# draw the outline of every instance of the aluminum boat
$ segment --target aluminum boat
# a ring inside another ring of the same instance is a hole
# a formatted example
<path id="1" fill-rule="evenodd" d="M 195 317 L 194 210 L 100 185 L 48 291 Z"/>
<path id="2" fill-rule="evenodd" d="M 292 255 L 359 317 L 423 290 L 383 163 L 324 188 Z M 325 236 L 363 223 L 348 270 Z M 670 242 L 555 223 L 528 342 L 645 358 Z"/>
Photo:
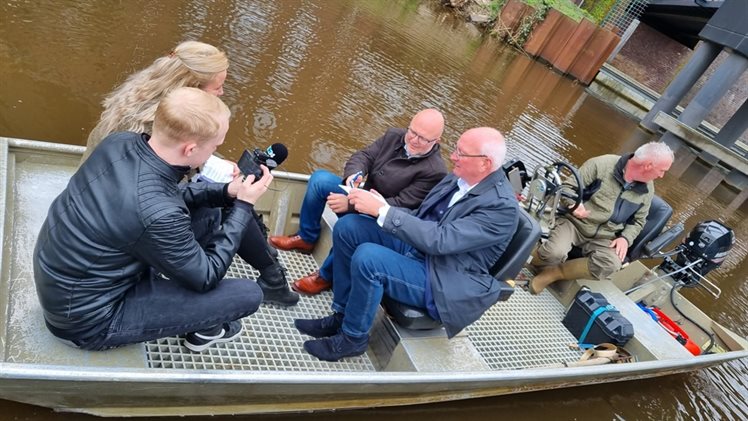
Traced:
<path id="1" fill-rule="evenodd" d="M 674 279 L 635 261 L 605 281 L 576 280 L 534 296 L 517 287 L 507 300 L 496 303 L 476 322 L 450 341 L 442 328 L 419 330 L 404 327 L 382 308 L 378 313 L 366 354 L 332 363 L 321 361 L 302 350 L 306 338 L 293 327 L 293 319 L 328 315 L 332 296 L 330 291 L 314 296 L 302 296 L 298 305 L 287 309 L 263 304 L 259 311 L 243 320 L 245 330 L 239 339 L 193 354 L 176 336 L 102 352 L 90 352 L 70 348 L 47 332 L 36 295 L 32 271 L 32 254 L 37 235 L 52 200 L 60 193 L 77 167 L 84 147 L 0 137 L 0 214 L 0 229 L 3 239 L 0 286 L 0 398 L 67 411 L 109 416 L 154 416 L 298 412 L 418 404 L 639 379 L 682 373 L 748 356 L 748 341 L 712 320 L 676 291 L 669 295 Z M 593 357 L 580 361 L 586 352 L 570 345 L 579 341 L 561 322 L 581 286 L 602 294 L 634 327 L 634 335 L 622 348 L 626 355 L 613 361 Z M 298 213 L 309 176 L 276 171 L 272 187 L 257 205 L 272 234 L 293 233 L 298 227 Z M 288 269 L 289 281 L 314 271 L 329 250 L 335 215 L 327 211 L 321 240 L 312 255 L 281 251 L 280 260 Z M 701 349 L 711 343 L 710 352 L 695 356 L 636 303 L 643 301 L 655 302 Z M 259 274 L 237 256 L 226 276 L 254 278 Z M 672 294 L 680 313 L 666 297 Z M 524 268 L 523 277 L 533 276 Z"/>

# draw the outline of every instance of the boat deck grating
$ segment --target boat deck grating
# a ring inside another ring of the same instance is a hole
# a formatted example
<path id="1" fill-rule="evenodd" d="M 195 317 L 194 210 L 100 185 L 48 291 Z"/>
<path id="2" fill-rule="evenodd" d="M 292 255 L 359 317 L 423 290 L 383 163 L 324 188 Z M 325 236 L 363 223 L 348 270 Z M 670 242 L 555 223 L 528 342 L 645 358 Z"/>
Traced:
<path id="1" fill-rule="evenodd" d="M 164 338 L 146 343 L 148 365 L 153 368 L 182 369 L 211 369 L 270 371 L 375 371 L 375 367 L 367 354 L 333 363 L 319 360 L 304 351 L 302 343 L 310 338 L 299 333 L 292 322 L 297 318 L 311 318 L 322 317 L 329 314 L 333 295 L 329 290 L 315 296 L 302 296 L 298 304 L 290 309 L 266 304 L 262 304 L 257 312 L 242 320 L 244 329 L 240 338 L 230 342 L 215 345 L 200 353 L 195 353 L 183 346 L 181 337 Z M 312 256 L 294 252 L 286 252 L 280 251 L 279 257 L 282 264 L 288 269 L 287 278 L 292 281 L 317 269 L 317 265 Z M 240 258 L 236 257 L 226 276 L 238 278 L 256 278 L 260 274 Z"/>
<path id="2" fill-rule="evenodd" d="M 376 371 L 376 365 L 367 354 L 356 358 L 348 358 L 336 363 L 320 361 L 303 350 L 303 342 L 309 338 L 299 333 L 293 325 L 294 318 L 312 318 L 328 315 L 332 296 L 330 290 L 315 296 L 302 296 L 298 304 L 290 309 L 263 304 L 257 312 L 243 320 L 244 331 L 238 340 L 216 345 L 200 353 L 195 353 L 184 347 L 180 337 L 169 337 L 145 343 L 149 368 L 183 369 L 278 371 Z M 547 291 L 535 297 L 518 288 L 509 301 L 496 304 L 475 323 L 466 330 L 471 341 L 488 365 L 494 370 L 517 369 L 550 365 L 577 360 L 582 353 L 567 346 L 576 340 L 560 322 L 566 309 Z M 288 280 L 294 280 L 318 268 L 312 256 L 293 252 L 280 252 L 281 263 L 288 268 Z M 260 274 L 238 256 L 227 273 L 228 277 L 255 278 Z"/>
<path id="3" fill-rule="evenodd" d="M 567 346 L 577 342 L 576 338 L 560 323 L 565 314 L 565 308 L 547 290 L 536 296 L 530 294 L 520 288 L 518 287 L 507 302 L 500 302 L 493 306 L 476 322 L 467 328 L 469 338 L 489 366 L 494 370 L 517 369 L 552 365 L 579 359 L 583 352 Z M 524 276 L 528 279 L 533 275 L 523 268 Z"/>
<path id="4" fill-rule="evenodd" d="M 371 348 L 368 354 L 334 363 L 320 361 L 303 351 L 303 342 L 309 338 L 299 333 L 293 326 L 293 319 L 319 317 L 329 314 L 332 296 L 330 291 L 314 296 L 302 296 L 298 306 L 283 308 L 263 304 L 257 312 L 243 321 L 245 330 L 239 340 L 216 345 L 201 353 L 193 353 L 183 346 L 182 338 L 170 337 L 136 346 L 125 347 L 103 353 L 81 353 L 55 340 L 45 328 L 32 277 L 29 270 L 36 235 L 45 217 L 48 204 L 67 183 L 73 169 L 67 166 L 41 164 L 32 160 L 20 160 L 15 166 L 13 206 L 14 224 L 13 248 L 20 261 L 12 264 L 8 312 L 8 341 L 5 357 L 10 362 L 44 362 L 52 364 L 101 366 L 118 365 L 133 367 L 143 366 L 143 349 L 145 349 L 147 367 L 171 369 L 242 370 L 267 371 L 348 371 L 363 372 L 381 369 L 386 362 L 377 360 Z M 533 297 L 518 289 L 508 301 L 495 304 L 479 321 L 465 331 L 480 355 L 492 369 L 514 369 L 539 366 L 578 359 L 578 353 L 566 347 L 575 340 L 560 323 L 564 310 L 548 292 Z M 318 268 L 312 256 L 296 253 L 280 252 L 280 260 L 288 269 L 288 280 L 294 280 Z M 226 276 L 255 278 L 259 273 L 237 257 Z M 24 189 L 30 179 L 37 177 L 40 170 L 45 174 L 45 188 Z"/>

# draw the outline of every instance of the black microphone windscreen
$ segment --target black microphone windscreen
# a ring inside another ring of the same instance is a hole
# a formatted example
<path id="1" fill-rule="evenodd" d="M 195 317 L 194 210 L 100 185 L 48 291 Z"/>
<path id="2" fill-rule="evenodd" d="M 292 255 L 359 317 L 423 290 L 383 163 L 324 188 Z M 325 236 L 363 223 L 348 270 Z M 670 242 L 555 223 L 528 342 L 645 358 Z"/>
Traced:
<path id="1" fill-rule="evenodd" d="M 268 149 L 271 149 L 274 155 L 273 160 L 279 165 L 283 163 L 288 156 L 288 150 L 286 146 L 280 143 L 275 143 Z"/>

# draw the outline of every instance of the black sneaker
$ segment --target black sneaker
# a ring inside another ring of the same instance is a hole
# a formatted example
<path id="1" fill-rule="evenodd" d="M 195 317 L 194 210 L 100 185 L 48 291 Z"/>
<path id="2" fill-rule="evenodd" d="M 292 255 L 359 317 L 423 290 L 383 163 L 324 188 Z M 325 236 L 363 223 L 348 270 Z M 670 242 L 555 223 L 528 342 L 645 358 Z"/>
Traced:
<path id="1" fill-rule="evenodd" d="M 342 326 L 344 315 L 337 312 L 323 318 L 317 319 L 296 319 L 294 322 L 295 327 L 302 333 L 317 338 L 322 338 L 332 336 L 337 334 Z"/>
<path id="2" fill-rule="evenodd" d="M 189 333 L 185 336 L 184 345 L 193 352 L 201 352 L 213 345 L 213 344 L 231 341 L 240 336 L 242 329 L 242 324 L 240 320 L 227 322 L 220 326 L 215 328 Z"/>

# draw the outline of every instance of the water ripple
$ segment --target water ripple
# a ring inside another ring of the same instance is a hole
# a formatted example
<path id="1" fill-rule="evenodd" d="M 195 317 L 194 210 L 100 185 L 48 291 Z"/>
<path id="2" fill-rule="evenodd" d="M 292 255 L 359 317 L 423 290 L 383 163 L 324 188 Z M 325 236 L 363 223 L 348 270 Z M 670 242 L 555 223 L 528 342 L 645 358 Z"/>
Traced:
<path id="1" fill-rule="evenodd" d="M 349 155 L 379 137 L 389 127 L 404 127 L 419 108 L 435 107 L 443 111 L 447 124 L 443 142 L 452 145 L 466 128 L 486 125 L 498 128 L 508 137 L 509 156 L 522 158 L 531 172 L 538 165 L 559 159 L 577 165 L 598 154 L 630 152 L 649 138 L 636 127 L 638 122 L 585 93 L 584 87 L 492 39 L 481 36 L 473 26 L 455 18 L 436 2 L 351 0 L 346 2 L 302 0 L 297 2 L 192 0 L 155 2 L 140 0 L 110 2 L 83 0 L 74 2 L 6 0 L 0 4 L 0 81 L 0 103 L 0 135 L 81 144 L 100 113 L 101 98 L 133 71 L 143 68 L 183 39 L 194 38 L 215 44 L 227 52 L 231 64 L 223 98 L 232 110 L 231 129 L 220 152 L 236 160 L 243 149 L 283 141 L 291 152 L 284 169 L 309 173 L 318 167 L 340 172 Z M 427 419 L 443 409 L 493 420 L 499 407 L 541 417 L 580 418 L 589 412 L 616 419 L 748 419 L 748 361 L 737 361 L 693 374 L 453 404 L 413 409 L 418 419 Z M 733 193 L 722 189 L 710 195 L 698 186 L 705 171 L 693 167 L 683 171 L 672 171 L 656 184 L 657 193 L 675 208 L 672 222 L 683 222 L 688 230 L 701 220 L 716 218 L 733 228 L 738 240 L 721 267 L 708 275 L 724 292 L 718 301 L 699 290 L 682 291 L 719 323 L 748 336 L 748 216 L 746 208 L 728 209 Z"/>

